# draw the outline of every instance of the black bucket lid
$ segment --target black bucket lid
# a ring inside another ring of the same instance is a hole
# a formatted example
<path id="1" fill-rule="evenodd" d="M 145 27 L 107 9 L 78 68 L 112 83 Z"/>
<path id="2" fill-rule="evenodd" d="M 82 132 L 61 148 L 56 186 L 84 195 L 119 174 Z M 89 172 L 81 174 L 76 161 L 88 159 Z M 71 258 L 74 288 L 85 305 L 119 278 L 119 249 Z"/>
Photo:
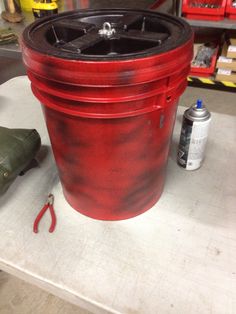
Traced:
<path id="1" fill-rule="evenodd" d="M 84 60 L 120 60 L 144 57 L 164 53 L 180 47 L 191 39 L 192 35 L 191 27 L 182 19 L 165 14 L 152 11 L 125 9 L 108 9 L 94 10 L 90 9 L 88 10 L 80 10 L 68 12 L 40 19 L 28 26 L 23 33 L 23 40 L 25 45 L 30 48 L 41 53 L 65 59 Z"/>

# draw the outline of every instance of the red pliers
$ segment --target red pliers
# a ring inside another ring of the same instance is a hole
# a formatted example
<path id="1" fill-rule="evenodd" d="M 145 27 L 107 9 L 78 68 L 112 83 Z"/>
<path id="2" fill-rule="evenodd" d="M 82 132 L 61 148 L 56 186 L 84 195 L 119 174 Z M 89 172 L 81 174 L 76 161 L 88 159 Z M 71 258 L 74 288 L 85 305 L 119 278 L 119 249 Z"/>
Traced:
<path id="1" fill-rule="evenodd" d="M 33 229 L 34 232 L 37 233 L 38 233 L 38 225 L 43 216 L 47 210 L 49 208 L 51 216 L 52 221 L 50 226 L 49 231 L 51 234 L 54 230 L 56 225 L 56 217 L 53 206 L 54 201 L 54 197 L 53 194 L 49 194 L 48 197 L 46 204 L 43 207 L 37 216 L 34 222 Z"/>

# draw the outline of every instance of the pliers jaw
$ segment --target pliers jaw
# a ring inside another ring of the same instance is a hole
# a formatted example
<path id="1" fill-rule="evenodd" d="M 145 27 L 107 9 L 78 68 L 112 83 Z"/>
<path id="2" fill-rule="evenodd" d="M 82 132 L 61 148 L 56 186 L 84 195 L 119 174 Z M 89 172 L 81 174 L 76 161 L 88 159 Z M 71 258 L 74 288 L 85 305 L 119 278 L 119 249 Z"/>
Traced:
<path id="1" fill-rule="evenodd" d="M 49 205 L 53 206 L 54 202 L 54 195 L 53 194 L 49 194 L 48 197 L 47 201 L 48 205 Z"/>

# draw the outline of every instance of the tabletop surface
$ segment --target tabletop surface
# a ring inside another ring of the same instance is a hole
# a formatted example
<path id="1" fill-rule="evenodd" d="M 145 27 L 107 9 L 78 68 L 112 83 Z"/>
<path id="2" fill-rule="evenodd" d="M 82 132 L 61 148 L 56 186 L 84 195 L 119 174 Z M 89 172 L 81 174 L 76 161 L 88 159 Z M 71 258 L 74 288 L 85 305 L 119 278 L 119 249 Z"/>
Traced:
<path id="1" fill-rule="evenodd" d="M 166 185 L 161 199 L 152 209 L 133 219 L 116 222 L 97 221 L 84 216 L 72 209 L 64 199 L 58 179 L 40 106 L 31 93 L 29 81 L 26 77 L 17 77 L 0 86 L 0 125 L 14 128 L 36 128 L 40 133 L 43 145 L 39 158 L 41 167 L 30 170 L 22 177 L 18 177 L 6 194 L 0 200 L 0 268 L 84 308 L 96 313 L 149 314 L 153 313 L 198 314 L 236 314 L 236 308 L 236 164 L 235 160 L 236 136 L 236 117 L 220 114 L 212 114 L 212 121 L 205 162 L 200 170 L 194 171 L 186 171 L 176 165 L 176 146 L 178 141 L 183 107 L 179 108 L 168 165 Z M 44 203 L 49 192 L 55 194 L 55 208 L 58 222 L 54 233 L 48 233 L 50 222 L 48 213 L 40 225 L 38 234 L 32 233 L 32 224 L 38 212 Z"/>

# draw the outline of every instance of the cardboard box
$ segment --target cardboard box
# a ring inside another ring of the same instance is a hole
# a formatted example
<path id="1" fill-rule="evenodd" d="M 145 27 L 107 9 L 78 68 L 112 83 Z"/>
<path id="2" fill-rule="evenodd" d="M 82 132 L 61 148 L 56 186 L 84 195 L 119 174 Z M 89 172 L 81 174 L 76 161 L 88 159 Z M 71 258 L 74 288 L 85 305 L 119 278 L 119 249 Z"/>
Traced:
<path id="1" fill-rule="evenodd" d="M 225 43 L 222 50 L 221 56 L 219 56 L 217 62 L 216 67 L 222 69 L 227 69 L 236 71 L 236 59 L 231 58 L 227 58 L 227 53 L 228 47 L 226 43 Z"/>
<path id="2" fill-rule="evenodd" d="M 236 58 L 236 37 L 232 37 L 227 40 L 228 46 L 226 57 L 229 58 Z"/>
<path id="3" fill-rule="evenodd" d="M 234 72 L 230 70 L 222 69 L 218 69 L 216 76 L 216 80 L 219 81 L 225 81 L 232 82 L 236 83 L 236 72 Z"/>

